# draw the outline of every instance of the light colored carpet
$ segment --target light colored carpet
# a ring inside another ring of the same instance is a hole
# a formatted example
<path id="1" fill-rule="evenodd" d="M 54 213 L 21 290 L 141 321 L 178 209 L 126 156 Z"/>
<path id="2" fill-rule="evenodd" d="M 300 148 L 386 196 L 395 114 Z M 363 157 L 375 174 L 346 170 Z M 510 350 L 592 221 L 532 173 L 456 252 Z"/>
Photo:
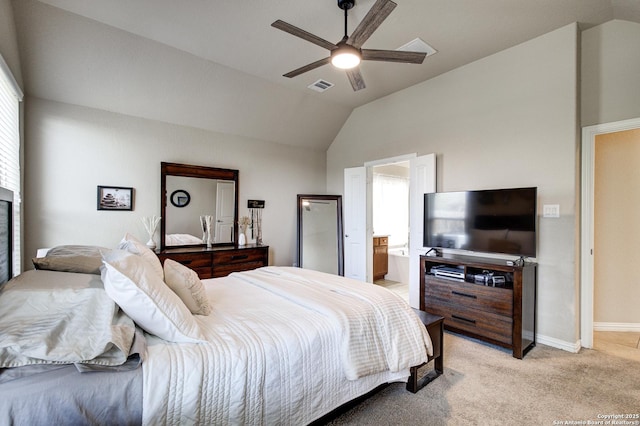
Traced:
<path id="1" fill-rule="evenodd" d="M 598 416 L 633 414 L 640 414 L 640 361 L 592 350 L 583 349 L 577 354 L 541 345 L 534 348 L 521 360 L 513 358 L 510 351 L 445 331 L 445 373 L 415 394 L 405 391 L 405 384 L 393 384 L 332 421 L 330 425 L 527 425 L 581 424 L 570 422 L 606 421 Z M 640 425 L 640 418 L 626 420 L 636 425 Z"/>

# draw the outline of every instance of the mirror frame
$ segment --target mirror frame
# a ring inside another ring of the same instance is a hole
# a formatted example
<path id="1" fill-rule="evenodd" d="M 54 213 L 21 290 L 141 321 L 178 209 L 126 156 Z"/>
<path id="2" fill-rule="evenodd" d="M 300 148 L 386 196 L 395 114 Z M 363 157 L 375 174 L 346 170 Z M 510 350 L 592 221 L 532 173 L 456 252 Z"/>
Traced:
<path id="1" fill-rule="evenodd" d="M 165 244 L 166 222 L 166 210 L 168 199 L 166 180 L 168 176 L 190 177 L 207 179 L 211 179 L 233 181 L 235 184 L 234 226 L 234 238 L 232 243 L 214 243 L 213 246 L 234 246 L 237 244 L 239 228 L 238 223 L 239 189 L 239 170 L 175 163 L 161 162 L 161 201 L 160 212 L 161 216 L 160 225 L 160 251 L 168 249 L 178 248 L 186 246 L 171 246 L 167 247 Z M 193 246 L 198 247 L 206 246 L 206 244 Z"/>
<path id="2" fill-rule="evenodd" d="M 302 251 L 302 239 L 303 213 L 302 200 L 313 200 L 336 201 L 337 212 L 336 216 L 337 224 L 337 232 L 338 266 L 338 275 L 344 276 L 344 254 L 343 231 L 342 200 L 342 195 L 326 195 L 304 194 L 297 194 L 297 256 L 296 260 L 298 266 L 303 268 L 302 259 L 303 254 Z"/>

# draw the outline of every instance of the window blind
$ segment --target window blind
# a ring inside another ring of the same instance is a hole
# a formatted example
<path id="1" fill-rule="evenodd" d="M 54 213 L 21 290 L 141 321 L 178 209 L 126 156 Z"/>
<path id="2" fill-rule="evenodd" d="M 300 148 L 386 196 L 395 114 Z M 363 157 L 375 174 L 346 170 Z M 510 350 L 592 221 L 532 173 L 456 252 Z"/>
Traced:
<path id="1" fill-rule="evenodd" d="M 14 197 L 13 208 L 13 241 L 14 245 L 13 250 L 14 257 L 13 264 L 14 276 L 21 272 L 21 199 L 20 144 L 20 103 L 23 97 L 22 92 L 3 58 L 0 54 L 0 186 L 13 191 Z"/>

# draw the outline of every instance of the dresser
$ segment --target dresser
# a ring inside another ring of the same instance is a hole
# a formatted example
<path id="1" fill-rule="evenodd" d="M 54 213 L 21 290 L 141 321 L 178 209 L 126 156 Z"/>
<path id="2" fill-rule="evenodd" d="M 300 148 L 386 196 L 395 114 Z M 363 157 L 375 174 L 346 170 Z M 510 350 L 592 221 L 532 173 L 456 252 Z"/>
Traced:
<path id="1" fill-rule="evenodd" d="M 228 275 L 233 272 L 255 269 L 264 266 L 268 266 L 268 258 L 269 246 L 252 244 L 239 247 L 188 247 L 172 248 L 166 249 L 158 253 L 158 256 L 163 263 L 165 259 L 171 259 L 192 269 L 197 273 L 200 279 L 223 277 Z"/>
<path id="2" fill-rule="evenodd" d="M 373 236 L 373 281 L 383 279 L 388 272 L 388 236 Z"/>

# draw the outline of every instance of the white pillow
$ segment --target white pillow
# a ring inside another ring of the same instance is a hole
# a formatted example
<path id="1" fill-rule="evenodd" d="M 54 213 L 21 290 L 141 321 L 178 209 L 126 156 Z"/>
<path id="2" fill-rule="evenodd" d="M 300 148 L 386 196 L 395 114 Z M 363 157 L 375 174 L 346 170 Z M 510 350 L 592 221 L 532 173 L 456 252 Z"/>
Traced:
<path id="1" fill-rule="evenodd" d="M 163 267 L 157 255 L 144 244 L 134 237 L 133 235 L 126 233 L 117 248 L 140 256 L 150 263 L 155 273 L 163 280 Z"/>
<path id="2" fill-rule="evenodd" d="M 194 318 L 189 310 L 181 300 L 157 275 L 152 269 L 147 261 L 141 257 L 122 250 L 114 250 L 103 254 L 103 265 L 101 269 L 102 280 L 107 293 L 121 308 L 128 315 L 144 330 L 165 340 L 173 342 L 197 342 L 203 340 L 200 330 Z"/>
<path id="3" fill-rule="evenodd" d="M 166 283 L 181 299 L 193 314 L 204 315 L 209 315 L 212 311 L 203 285 L 195 271 L 171 259 L 166 259 L 164 263 L 164 278 Z"/>

